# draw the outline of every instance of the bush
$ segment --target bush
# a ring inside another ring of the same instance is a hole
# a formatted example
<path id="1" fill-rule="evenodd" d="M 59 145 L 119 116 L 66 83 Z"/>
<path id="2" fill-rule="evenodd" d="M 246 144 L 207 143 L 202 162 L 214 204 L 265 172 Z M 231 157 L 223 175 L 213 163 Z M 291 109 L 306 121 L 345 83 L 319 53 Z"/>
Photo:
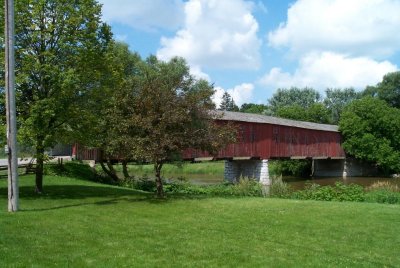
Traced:
<path id="1" fill-rule="evenodd" d="M 364 192 L 363 187 L 355 184 L 345 185 L 342 183 L 338 182 L 333 186 L 321 186 L 317 184 L 311 183 L 313 184 L 308 184 L 304 190 L 298 191 L 291 196 L 296 199 L 308 200 L 331 201 L 364 201 Z"/>
<path id="2" fill-rule="evenodd" d="M 248 178 L 241 178 L 237 184 L 225 183 L 214 185 L 194 185 L 187 182 L 183 180 L 179 181 L 175 181 L 169 182 L 164 185 L 164 190 L 166 193 L 175 194 L 197 195 L 220 196 L 262 196 L 262 186 L 256 181 L 252 179 Z"/>
<path id="3" fill-rule="evenodd" d="M 137 179 L 133 178 L 130 178 L 125 180 L 125 184 L 131 185 L 130 186 L 130 187 L 135 189 L 144 191 L 149 192 L 156 192 L 156 183 L 155 181 L 148 178 L 149 177 L 144 177 L 142 178 Z"/>
<path id="4" fill-rule="evenodd" d="M 257 180 L 245 177 L 241 177 L 238 182 L 239 183 L 234 184 L 231 186 L 233 190 L 233 195 L 238 196 L 262 196 L 262 186 Z"/>
<path id="5" fill-rule="evenodd" d="M 368 202 L 372 202 L 383 203 L 393 204 L 400 203 L 400 190 L 398 186 L 392 183 L 385 181 L 386 182 L 378 181 L 373 184 L 369 187 L 367 188 L 367 192 L 365 196 L 365 200 Z"/>
<path id="6" fill-rule="evenodd" d="M 288 198 L 290 197 L 292 193 L 292 189 L 289 184 L 288 184 L 284 182 L 283 183 L 282 176 L 273 176 L 271 179 L 271 184 L 269 187 L 269 195 L 270 197 L 283 198 Z"/>
<path id="7" fill-rule="evenodd" d="M 387 181 L 378 181 L 374 183 L 366 189 L 367 191 L 384 190 L 392 192 L 400 192 L 400 188 L 396 185 Z"/>
<path id="8" fill-rule="evenodd" d="M 380 189 L 382 190 L 376 190 L 368 192 L 365 195 L 365 201 L 368 202 L 380 203 L 395 204 L 400 203 L 400 194 L 399 192 L 395 192 L 388 190 Z"/>

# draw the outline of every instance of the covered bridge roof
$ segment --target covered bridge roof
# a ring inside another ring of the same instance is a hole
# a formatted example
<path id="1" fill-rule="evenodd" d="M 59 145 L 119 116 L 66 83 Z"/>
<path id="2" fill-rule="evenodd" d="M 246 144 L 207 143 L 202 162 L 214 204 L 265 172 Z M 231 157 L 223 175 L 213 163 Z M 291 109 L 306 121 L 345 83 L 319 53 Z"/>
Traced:
<path id="1" fill-rule="evenodd" d="M 306 129 L 335 132 L 339 132 L 337 125 L 320 124 L 316 123 L 300 121 L 293 120 L 275 117 L 257 114 L 246 113 L 225 111 L 216 111 L 216 116 L 221 120 L 234 121 L 256 123 L 261 123 L 278 125 L 294 127 Z"/>

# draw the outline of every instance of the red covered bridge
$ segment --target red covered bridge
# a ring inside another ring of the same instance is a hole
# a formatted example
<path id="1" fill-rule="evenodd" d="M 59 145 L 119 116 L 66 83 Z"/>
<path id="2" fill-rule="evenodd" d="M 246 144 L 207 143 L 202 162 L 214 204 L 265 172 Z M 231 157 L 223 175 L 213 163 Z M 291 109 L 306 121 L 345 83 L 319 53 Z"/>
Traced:
<path id="1" fill-rule="evenodd" d="M 254 177 L 267 184 L 269 183 L 268 164 L 268 159 L 286 158 L 297 159 L 345 159 L 345 153 L 341 146 L 341 136 L 337 126 L 298 121 L 254 114 L 224 111 L 220 113 L 217 120 L 225 122 L 228 121 L 233 123 L 237 127 L 238 133 L 237 142 L 229 145 L 224 149 L 219 151 L 217 155 L 211 155 L 206 152 L 195 150 L 186 150 L 183 154 L 184 160 L 193 160 L 195 161 L 225 159 L 225 179 L 232 181 L 242 176 Z M 99 155 L 97 150 L 75 147 L 74 150 L 77 159 L 85 160 L 86 159 L 98 160 Z M 345 174 L 346 165 L 344 164 L 342 173 Z"/>
<path id="2" fill-rule="evenodd" d="M 233 122 L 237 128 L 238 132 L 237 142 L 220 151 L 216 156 L 211 156 L 207 153 L 194 150 L 189 150 L 184 153 L 184 159 L 208 158 L 212 157 L 218 159 L 247 158 L 256 159 L 287 158 L 297 159 L 308 158 L 330 158 L 337 159 L 344 158 L 345 154 L 341 146 L 341 136 L 337 126 L 298 121 L 267 116 L 262 115 L 225 111 L 219 120 Z"/>

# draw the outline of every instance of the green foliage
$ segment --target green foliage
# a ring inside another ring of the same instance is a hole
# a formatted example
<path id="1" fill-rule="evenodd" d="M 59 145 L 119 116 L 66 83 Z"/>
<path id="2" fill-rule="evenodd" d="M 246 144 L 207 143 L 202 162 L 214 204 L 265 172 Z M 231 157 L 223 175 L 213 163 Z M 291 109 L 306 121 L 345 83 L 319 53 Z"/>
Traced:
<path id="1" fill-rule="evenodd" d="M 399 192 L 395 192 L 385 189 L 380 189 L 378 190 L 368 191 L 365 195 L 365 200 L 366 202 L 383 203 L 392 204 L 396 204 L 400 203 L 400 194 Z"/>
<path id="2" fill-rule="evenodd" d="M 209 111 L 215 108 L 211 100 L 214 90 L 212 86 L 205 80 L 196 80 L 190 74 L 188 64 L 181 58 L 174 58 L 167 62 L 159 61 L 155 56 L 151 56 L 144 61 L 138 61 L 135 66 L 135 71 L 131 76 L 128 86 L 119 88 L 115 91 L 112 104 L 106 112 L 104 124 L 112 126 L 112 130 L 104 145 L 105 153 L 111 156 L 118 156 L 123 159 L 133 159 L 153 164 L 157 180 L 158 196 L 162 196 L 161 168 L 166 161 L 180 160 L 182 152 L 186 149 L 198 149 L 214 153 L 235 139 L 236 133 L 228 126 L 220 126 L 216 125 Z"/>
<path id="3" fill-rule="evenodd" d="M 63 0 L 20 0 L 15 2 L 15 52 L 17 112 L 20 138 L 24 144 L 33 145 L 36 151 L 37 164 L 36 191 L 42 192 L 43 158 L 45 148 L 52 147 L 58 142 L 71 141 L 77 128 L 76 127 L 82 116 L 82 112 L 92 91 L 100 87 L 104 76 L 103 69 L 105 62 L 104 57 L 111 39 L 110 27 L 101 22 L 101 5 L 94 0 L 73 1 Z M 4 8 L 0 12 L 0 36 L 4 36 Z M 0 66 L 0 72 L 5 70 Z M 5 58 L 3 52 L 0 57 Z"/>
<path id="4" fill-rule="evenodd" d="M 270 107 L 272 112 L 276 114 L 280 108 L 291 106 L 299 106 L 305 109 L 309 108 L 314 104 L 320 102 L 321 98 L 320 94 L 315 90 L 311 88 L 305 88 L 301 89 L 299 88 L 293 87 L 289 89 L 278 89 L 268 101 Z"/>
<path id="5" fill-rule="evenodd" d="M 383 77 L 382 81 L 375 86 L 368 87 L 364 93 L 364 95 L 369 96 L 375 96 L 387 102 L 391 107 L 400 108 L 400 71 L 389 73 Z"/>
<path id="6" fill-rule="evenodd" d="M 338 182 L 333 186 L 321 186 L 317 184 L 312 183 L 307 185 L 304 190 L 297 191 L 293 193 L 292 197 L 296 199 L 308 200 L 329 201 L 355 201 L 359 202 L 364 201 L 364 192 L 363 187 L 355 184 L 346 185 L 342 183 Z"/>
<path id="7" fill-rule="evenodd" d="M 269 107 L 267 105 L 261 104 L 247 103 L 243 103 L 245 104 L 242 104 L 239 111 L 241 112 L 248 113 L 260 114 L 264 114 L 268 113 L 268 111 Z"/>
<path id="8" fill-rule="evenodd" d="M 400 203 L 400 188 L 395 184 L 388 182 L 384 182 L 378 181 L 373 184 L 367 188 L 367 191 L 365 196 L 365 200 L 368 202 L 387 203 L 391 204 Z"/>
<path id="9" fill-rule="evenodd" d="M 262 186 L 259 182 L 254 179 L 249 178 L 245 177 L 241 177 L 237 183 L 233 185 L 232 184 L 233 191 L 233 195 L 238 196 L 262 196 Z"/>
<path id="10" fill-rule="evenodd" d="M 331 123 L 331 119 L 329 111 L 322 103 L 315 103 L 306 108 L 296 104 L 289 106 L 283 106 L 278 108 L 275 115 L 279 117 L 291 119 L 295 120 L 304 121 L 327 124 Z"/>
<path id="11" fill-rule="evenodd" d="M 284 182 L 283 183 L 282 176 L 272 176 L 271 179 L 271 184 L 269 187 L 269 197 L 280 198 L 289 198 L 293 192 L 293 190 L 288 183 Z"/>
<path id="12" fill-rule="evenodd" d="M 311 160 L 305 159 L 303 160 L 275 160 L 270 162 L 270 167 L 269 165 L 271 175 L 276 177 L 283 176 L 309 177 L 311 173 Z"/>
<path id="13" fill-rule="evenodd" d="M 215 196 L 230 196 L 243 197 L 247 196 L 260 197 L 262 196 L 262 188 L 261 184 L 257 181 L 253 179 L 249 178 L 240 178 L 238 182 L 234 184 L 226 183 L 219 184 L 213 185 L 195 185 L 188 182 L 182 181 L 172 181 L 165 184 L 164 188 L 165 192 L 171 194 L 186 195 L 190 195 L 194 196 L 198 195 Z"/>
<path id="14" fill-rule="evenodd" d="M 375 162 L 385 173 L 396 172 L 400 171 L 400 110 L 389 106 L 386 102 L 372 97 L 365 97 L 351 103 L 343 112 L 339 125 L 340 130 L 344 138 L 343 147 L 347 153 L 352 155 L 360 159 L 371 162 Z"/>
<path id="15" fill-rule="evenodd" d="M 328 89 L 324 92 L 326 92 L 326 96 L 323 101 L 324 104 L 329 113 L 331 123 L 336 124 L 338 124 L 343 109 L 353 101 L 359 98 L 359 94 L 352 88 L 347 88 L 343 89 Z"/>
<path id="16" fill-rule="evenodd" d="M 239 109 L 237 105 L 235 103 L 233 99 L 229 93 L 225 91 L 222 97 L 222 100 L 220 105 L 219 110 L 226 111 L 239 111 Z"/>

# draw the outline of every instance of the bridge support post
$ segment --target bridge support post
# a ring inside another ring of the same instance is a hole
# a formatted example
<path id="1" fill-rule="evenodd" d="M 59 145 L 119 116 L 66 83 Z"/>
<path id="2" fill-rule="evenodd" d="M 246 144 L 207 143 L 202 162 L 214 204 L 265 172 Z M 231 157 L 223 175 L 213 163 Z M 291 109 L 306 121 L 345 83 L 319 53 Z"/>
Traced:
<path id="1" fill-rule="evenodd" d="M 232 183 L 236 182 L 237 178 L 238 170 L 237 165 L 234 161 L 226 160 L 225 159 L 224 177 L 225 180 Z"/>
<path id="2" fill-rule="evenodd" d="M 346 179 L 347 177 L 347 161 L 348 160 L 344 159 L 343 168 L 343 174 L 342 175 L 343 179 Z"/>
<path id="3" fill-rule="evenodd" d="M 262 160 L 225 160 L 225 165 L 224 176 L 225 180 L 233 183 L 238 182 L 241 177 L 251 178 L 255 179 L 264 185 L 270 185 L 270 181 L 268 163 L 268 159 Z"/>

